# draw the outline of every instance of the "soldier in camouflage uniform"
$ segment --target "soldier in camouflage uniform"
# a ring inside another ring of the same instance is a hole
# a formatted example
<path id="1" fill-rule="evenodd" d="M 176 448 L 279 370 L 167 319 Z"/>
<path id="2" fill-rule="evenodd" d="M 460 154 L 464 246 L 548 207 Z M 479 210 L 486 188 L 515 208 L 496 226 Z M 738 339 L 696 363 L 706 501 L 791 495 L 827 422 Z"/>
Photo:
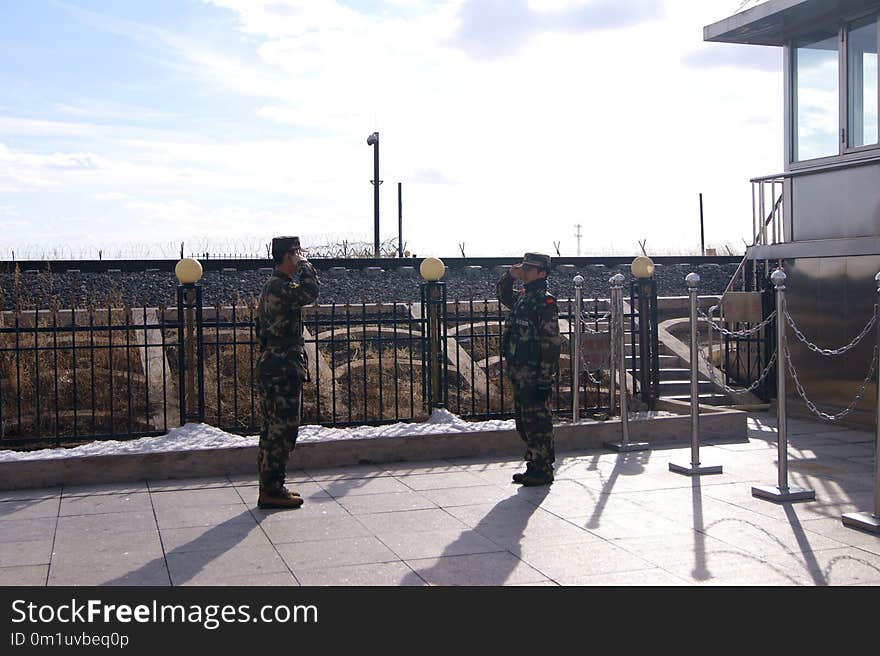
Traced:
<path id="1" fill-rule="evenodd" d="M 317 300 L 319 283 L 315 270 L 302 254 L 298 237 L 278 237 L 272 240 L 272 254 L 275 265 L 274 273 L 263 286 L 259 299 L 256 318 L 256 333 L 261 348 L 256 368 L 262 418 L 258 455 L 259 482 L 260 486 L 258 504 L 259 508 L 298 508 L 304 501 L 297 492 L 291 492 L 284 486 L 289 455 L 295 446 L 300 422 L 302 384 L 309 379 L 303 343 L 301 308 Z"/>
<path id="2" fill-rule="evenodd" d="M 497 294 L 502 304 L 511 309 L 505 323 L 502 339 L 502 352 L 505 359 L 507 375 L 513 387 L 516 429 L 526 445 L 526 472 L 513 475 L 513 481 L 528 486 L 546 485 L 553 481 L 553 464 L 555 459 L 552 418 L 550 407 L 551 385 L 558 371 L 561 343 L 558 322 L 558 309 L 555 297 L 548 291 L 547 282 L 551 259 L 547 254 L 526 253 L 521 263 L 513 266 L 497 283 Z M 515 279 L 525 284 L 522 293 L 513 290 Z"/>

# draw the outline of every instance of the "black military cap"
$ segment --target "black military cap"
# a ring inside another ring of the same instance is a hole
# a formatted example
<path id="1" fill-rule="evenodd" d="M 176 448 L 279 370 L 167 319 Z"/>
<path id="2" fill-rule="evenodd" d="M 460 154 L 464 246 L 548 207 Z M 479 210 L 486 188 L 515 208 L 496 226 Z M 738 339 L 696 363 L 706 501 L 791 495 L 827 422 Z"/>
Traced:
<path id="1" fill-rule="evenodd" d="M 283 236 L 273 238 L 271 247 L 273 259 L 280 260 L 287 251 L 300 248 L 300 241 L 298 236 Z"/>
<path id="2" fill-rule="evenodd" d="M 536 267 L 545 271 L 549 272 L 551 268 L 551 257 L 548 255 L 540 253 L 526 252 L 520 265 L 520 266 L 524 265 Z"/>

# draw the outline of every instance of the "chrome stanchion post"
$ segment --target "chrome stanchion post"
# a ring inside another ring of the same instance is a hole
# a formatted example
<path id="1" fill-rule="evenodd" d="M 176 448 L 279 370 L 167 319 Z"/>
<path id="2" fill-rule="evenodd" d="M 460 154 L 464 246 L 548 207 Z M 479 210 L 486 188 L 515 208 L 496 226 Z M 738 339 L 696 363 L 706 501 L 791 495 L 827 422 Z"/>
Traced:
<path id="1" fill-rule="evenodd" d="M 582 307 L 583 297 L 582 297 L 584 278 L 580 275 L 576 275 L 573 280 L 575 287 L 575 305 L 573 321 L 573 337 L 571 341 L 571 353 L 570 360 L 572 372 L 572 419 L 573 423 L 578 422 L 580 417 L 580 363 L 581 343 L 580 345 Z"/>
<path id="2" fill-rule="evenodd" d="M 699 400 L 698 333 L 697 314 L 699 275 L 692 272 L 685 277 L 689 292 L 690 308 L 690 330 L 691 420 L 691 462 L 690 467 L 669 463 L 669 470 L 678 473 L 688 475 L 722 474 L 722 466 L 701 466 L 699 454 Z"/>
<path id="3" fill-rule="evenodd" d="M 809 500 L 816 499 L 814 490 L 788 485 L 788 455 L 786 401 L 785 313 L 784 308 L 786 274 L 780 267 L 771 274 L 771 281 L 775 288 L 776 300 L 777 366 L 777 424 L 778 446 L 778 486 L 756 486 L 752 488 L 752 496 L 778 502 Z"/>
<path id="4" fill-rule="evenodd" d="M 621 274 L 617 274 L 610 279 L 612 302 L 613 340 L 616 344 L 617 369 L 619 392 L 622 440 L 618 442 L 606 442 L 605 446 L 618 451 L 637 451 L 649 449 L 649 443 L 629 443 L 628 399 L 627 394 L 626 371 L 625 356 L 626 352 L 623 303 L 623 285 L 626 278 Z"/>
<path id="5" fill-rule="evenodd" d="M 850 513 L 842 515 L 842 523 L 846 526 L 880 534 L 880 367 L 878 367 L 877 397 L 875 430 L 874 471 L 874 504 L 873 513 Z M 877 286 L 878 295 L 880 295 L 880 272 L 875 277 L 875 282 Z M 878 322 L 877 344 L 880 345 L 880 322 Z"/>

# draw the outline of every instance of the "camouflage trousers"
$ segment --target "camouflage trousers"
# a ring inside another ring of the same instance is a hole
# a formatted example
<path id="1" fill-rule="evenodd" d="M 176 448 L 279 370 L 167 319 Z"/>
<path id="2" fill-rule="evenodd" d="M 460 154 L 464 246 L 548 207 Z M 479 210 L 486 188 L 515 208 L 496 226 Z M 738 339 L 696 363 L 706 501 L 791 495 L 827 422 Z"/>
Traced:
<path id="1" fill-rule="evenodd" d="M 543 473 L 552 474 L 555 454 L 552 418 L 549 395 L 544 401 L 535 401 L 533 388 L 529 386 L 514 385 L 514 396 L 515 422 L 517 432 L 526 445 L 525 460 L 529 469 L 534 469 Z"/>
<path id="2" fill-rule="evenodd" d="M 298 381 L 285 380 L 260 384 L 260 404 L 262 419 L 257 462 L 261 489 L 277 490 L 284 485 L 289 457 L 296 444 L 300 419 L 302 386 Z"/>

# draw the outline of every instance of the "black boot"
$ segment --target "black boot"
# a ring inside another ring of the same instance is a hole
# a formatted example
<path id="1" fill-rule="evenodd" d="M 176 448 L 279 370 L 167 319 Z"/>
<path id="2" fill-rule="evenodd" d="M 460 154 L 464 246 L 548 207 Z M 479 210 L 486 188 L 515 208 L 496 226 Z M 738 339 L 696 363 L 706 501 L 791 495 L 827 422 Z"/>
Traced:
<path id="1" fill-rule="evenodd" d="M 513 483 L 522 484 L 528 475 L 535 473 L 535 468 L 531 462 L 527 462 L 526 467 L 526 471 L 521 473 L 515 473 L 512 478 Z"/>
<path id="2" fill-rule="evenodd" d="M 524 486 L 541 486 L 550 484 L 554 481 L 554 477 L 552 471 L 546 471 L 535 469 L 526 473 L 519 482 Z"/>

